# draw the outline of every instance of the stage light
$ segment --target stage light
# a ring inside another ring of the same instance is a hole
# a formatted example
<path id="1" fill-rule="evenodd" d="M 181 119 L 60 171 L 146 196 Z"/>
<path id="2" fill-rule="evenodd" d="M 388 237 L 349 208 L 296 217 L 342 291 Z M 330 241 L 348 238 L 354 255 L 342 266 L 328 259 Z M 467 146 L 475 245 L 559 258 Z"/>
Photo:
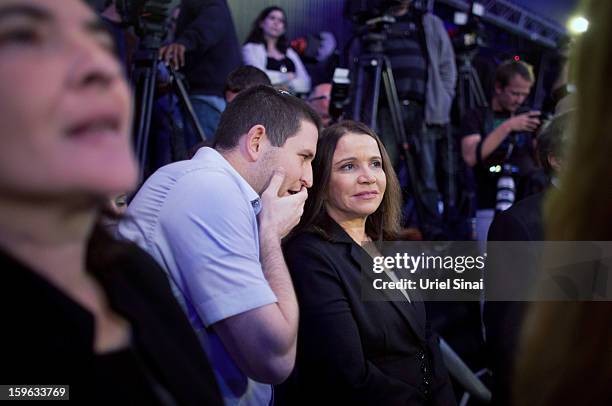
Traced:
<path id="1" fill-rule="evenodd" d="M 588 30 L 589 22 L 587 19 L 581 16 L 575 16 L 570 19 L 568 23 L 568 27 L 569 31 L 573 34 L 581 34 L 587 31 Z"/>
<path id="2" fill-rule="evenodd" d="M 519 62 L 521 58 L 519 57 L 521 56 L 516 55 L 514 56 L 514 60 L 518 62 L 518 60 Z"/>

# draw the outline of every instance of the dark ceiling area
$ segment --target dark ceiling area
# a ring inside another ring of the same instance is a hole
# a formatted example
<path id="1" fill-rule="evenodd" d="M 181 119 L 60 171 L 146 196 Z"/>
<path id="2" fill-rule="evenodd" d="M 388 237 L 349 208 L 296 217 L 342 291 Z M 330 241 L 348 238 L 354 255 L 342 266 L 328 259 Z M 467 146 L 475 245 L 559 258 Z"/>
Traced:
<path id="1" fill-rule="evenodd" d="M 568 19 L 572 14 L 579 2 L 578 0 L 512 0 L 510 1 L 532 11 L 540 16 L 551 19 L 563 26 L 565 26 Z"/>

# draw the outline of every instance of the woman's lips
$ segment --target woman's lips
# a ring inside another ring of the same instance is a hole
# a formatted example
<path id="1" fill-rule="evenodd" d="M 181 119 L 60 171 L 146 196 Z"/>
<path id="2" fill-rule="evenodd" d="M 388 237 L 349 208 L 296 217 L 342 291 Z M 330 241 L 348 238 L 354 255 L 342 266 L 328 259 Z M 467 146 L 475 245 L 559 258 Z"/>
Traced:
<path id="1" fill-rule="evenodd" d="M 102 133 L 113 134 L 119 134 L 121 127 L 122 117 L 119 112 L 101 110 L 87 113 L 78 118 L 74 119 L 72 123 L 67 126 L 67 135 L 75 137 Z"/>
<path id="2" fill-rule="evenodd" d="M 379 194 L 377 191 L 367 191 L 365 192 L 361 192 L 357 194 L 356 194 L 352 196 L 358 199 L 369 200 L 371 200 L 377 198 Z"/>
<path id="3" fill-rule="evenodd" d="M 113 120 L 103 119 L 94 120 L 80 124 L 70 128 L 68 132 L 70 136 L 83 136 L 102 133 L 110 134 L 114 134 L 118 133 L 119 125 L 117 121 Z"/>
<path id="4" fill-rule="evenodd" d="M 103 110 L 83 115 L 75 120 L 67 126 L 66 133 L 69 138 L 78 142 L 93 143 L 97 145 L 100 143 L 113 142 L 111 143 L 123 142 L 124 138 L 124 131 L 122 127 L 122 115 L 116 112 Z"/>

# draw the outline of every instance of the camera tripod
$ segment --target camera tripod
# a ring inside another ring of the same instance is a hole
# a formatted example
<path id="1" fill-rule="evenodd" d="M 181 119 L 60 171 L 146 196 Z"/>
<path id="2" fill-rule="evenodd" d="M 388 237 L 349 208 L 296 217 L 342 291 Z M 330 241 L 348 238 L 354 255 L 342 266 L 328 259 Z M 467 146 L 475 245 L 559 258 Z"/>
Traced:
<path id="1" fill-rule="evenodd" d="M 154 99 L 157 81 L 158 49 L 139 49 L 135 55 L 131 76 L 135 98 L 135 114 L 134 127 L 136 155 L 140 164 L 140 181 L 144 180 L 147 163 L 149 143 L 149 136 Z M 187 114 L 195 130 L 204 142 L 206 137 L 199 123 L 189 99 L 185 84 L 178 73 L 169 65 L 169 70 L 173 92 L 177 97 L 183 109 Z M 175 144 L 181 141 L 176 140 Z"/>
<path id="2" fill-rule="evenodd" d="M 392 70 L 391 62 L 384 52 L 383 43 L 387 37 L 384 33 L 371 33 L 363 38 L 367 45 L 367 52 L 358 58 L 352 114 L 352 120 L 363 122 L 375 131 L 377 131 L 379 103 L 381 92 L 381 86 L 390 111 L 395 141 L 406 167 L 410 181 L 409 190 L 405 191 L 413 197 L 415 212 L 409 214 L 409 218 L 415 214 L 419 225 L 424 217 L 424 209 L 423 204 L 417 196 L 419 184 L 417 177 L 417 168 L 414 162 L 411 152 L 418 153 L 415 149 L 419 146 L 414 142 L 409 142 L 402 118 L 402 113 Z"/>
<path id="3" fill-rule="evenodd" d="M 467 111 L 476 107 L 488 107 L 488 103 L 479 78 L 477 73 L 473 66 L 472 62 L 475 52 L 471 51 L 457 55 L 458 62 L 457 97 L 457 104 L 459 117 L 463 118 Z"/>

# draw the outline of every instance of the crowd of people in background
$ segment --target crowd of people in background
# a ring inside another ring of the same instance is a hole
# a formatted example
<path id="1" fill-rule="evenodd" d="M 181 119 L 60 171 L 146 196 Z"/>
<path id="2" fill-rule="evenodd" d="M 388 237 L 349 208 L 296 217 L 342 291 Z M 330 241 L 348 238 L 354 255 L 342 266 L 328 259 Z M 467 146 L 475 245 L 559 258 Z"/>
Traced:
<path id="1" fill-rule="evenodd" d="M 167 40 L 159 49 L 158 77 L 184 75 L 189 99 L 204 139 L 173 95 L 159 85 L 153 123 L 152 161 L 140 180 L 132 143 L 133 99 L 127 83 L 139 37 L 123 25 L 115 0 L 108 0 L 98 15 L 82 0 L 0 0 L 0 267 L 4 273 L 1 313 L 6 325 L 0 343 L 0 385 L 70 384 L 70 400 L 90 404 L 205 405 L 456 405 L 463 399 L 462 381 L 478 381 L 474 369 L 486 366 L 490 376 L 483 378 L 496 405 L 612 404 L 612 311 L 610 296 L 599 302 L 485 302 L 476 311 L 478 337 L 464 336 L 480 351 L 484 366 L 440 340 L 444 329 L 433 322 L 434 310 L 415 292 L 400 288 L 364 301 L 361 267 L 381 255 L 381 242 L 411 239 L 450 240 L 457 237 L 447 225 L 459 201 L 458 172 L 465 171 L 472 180 L 476 239 L 493 248 L 498 241 L 611 240 L 612 189 L 606 185 L 612 142 L 612 121 L 604 83 L 611 64 L 610 33 L 611 3 L 584 0 L 591 26 L 578 43 L 575 64 L 577 95 L 560 103 L 555 116 L 545 123 L 540 112 L 523 106 L 536 82 L 532 66 L 522 61 L 506 60 L 497 67 L 490 104 L 466 112 L 458 129 L 452 127 L 451 112 L 457 81 L 455 54 L 441 18 L 413 7 L 410 0 L 396 1 L 389 12 L 395 19 L 386 43 L 409 145 L 396 142 L 388 101 L 381 100 L 377 129 L 330 112 L 331 78 L 315 81 L 287 36 L 287 15 L 280 6 L 267 7 L 256 17 L 244 44 L 240 44 L 227 0 L 182 0 L 174 13 Z M 498 252 L 491 262 L 511 273 L 540 273 L 542 268 L 524 266 L 507 252 Z M 500 199 L 501 175 L 508 175 L 517 185 L 510 198 Z M 417 223 L 405 222 L 408 206 L 418 207 Z M 406 154 L 411 154 L 416 172 L 406 178 Z M 396 283 L 400 276 L 386 268 L 382 277 Z M 459 373 L 447 361 L 464 356 Z"/>

